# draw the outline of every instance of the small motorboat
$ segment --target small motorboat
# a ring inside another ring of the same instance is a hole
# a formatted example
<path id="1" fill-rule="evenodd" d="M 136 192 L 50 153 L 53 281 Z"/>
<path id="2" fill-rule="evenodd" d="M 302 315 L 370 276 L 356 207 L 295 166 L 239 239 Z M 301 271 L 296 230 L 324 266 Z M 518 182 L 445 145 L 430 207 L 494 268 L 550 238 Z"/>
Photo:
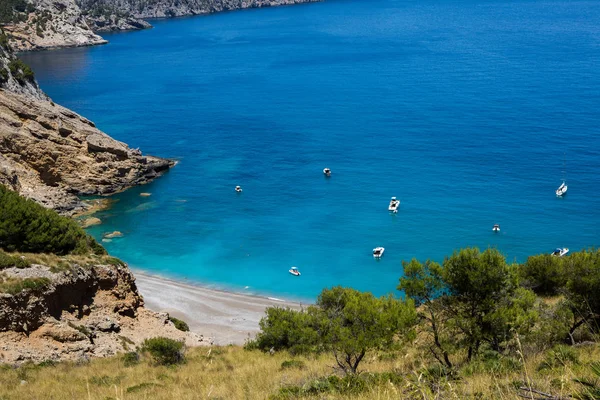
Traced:
<path id="1" fill-rule="evenodd" d="M 561 257 L 565 255 L 569 252 L 569 249 L 567 248 L 556 248 L 551 254 L 553 255 L 551 256 Z"/>
<path id="2" fill-rule="evenodd" d="M 330 177 L 331 175 L 331 170 L 329 168 L 325 168 L 324 167 L 323 172 L 326 177 Z"/>
<path id="3" fill-rule="evenodd" d="M 398 199 L 396 197 L 392 197 L 389 204 L 388 210 L 394 213 L 397 213 L 399 205 L 400 205 L 400 200 L 396 200 Z"/>
<path id="4" fill-rule="evenodd" d="M 297 267 L 291 267 L 291 270 L 290 268 L 289 273 L 295 276 L 300 276 L 301 274 L 298 269 Z"/>
<path id="5" fill-rule="evenodd" d="M 384 247 L 377 247 L 373 249 L 373 257 L 379 259 L 377 258 L 381 258 L 383 256 L 385 249 Z"/>
<path id="6" fill-rule="evenodd" d="M 240 187 L 239 185 L 235 187 L 235 191 L 239 193 L 243 192 L 242 191 L 241 185 Z"/>
<path id="7" fill-rule="evenodd" d="M 500 231 L 500 227 L 499 224 L 494 224 L 493 229 L 491 229 L 495 232 L 499 232 Z"/>
<path id="8" fill-rule="evenodd" d="M 567 193 L 568 186 L 567 186 L 565 181 L 562 182 L 562 183 L 556 191 L 556 195 L 559 197 L 561 197 Z"/>

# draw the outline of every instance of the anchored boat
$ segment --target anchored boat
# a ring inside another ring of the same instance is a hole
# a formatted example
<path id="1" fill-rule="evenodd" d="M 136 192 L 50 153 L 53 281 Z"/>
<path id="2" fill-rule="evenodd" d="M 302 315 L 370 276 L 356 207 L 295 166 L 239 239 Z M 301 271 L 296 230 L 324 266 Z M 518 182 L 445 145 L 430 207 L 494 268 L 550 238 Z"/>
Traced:
<path id="1" fill-rule="evenodd" d="M 389 204 L 388 209 L 390 211 L 394 213 L 397 213 L 400 203 L 400 200 L 396 200 L 398 199 L 396 197 L 392 197 Z"/>
<path id="2" fill-rule="evenodd" d="M 385 249 L 384 247 L 377 247 L 373 249 L 373 257 L 377 259 L 381 258 L 383 256 Z"/>
<path id="3" fill-rule="evenodd" d="M 557 248 L 552 252 L 552 256 L 561 257 L 565 255 L 569 252 L 569 249 L 567 248 Z"/>

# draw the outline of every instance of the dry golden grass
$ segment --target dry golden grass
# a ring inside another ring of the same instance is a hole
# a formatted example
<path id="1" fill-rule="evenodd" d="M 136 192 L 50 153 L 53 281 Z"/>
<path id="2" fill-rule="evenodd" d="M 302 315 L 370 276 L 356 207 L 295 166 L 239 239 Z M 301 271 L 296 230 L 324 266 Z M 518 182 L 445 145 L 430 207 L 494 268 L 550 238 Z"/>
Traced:
<path id="1" fill-rule="evenodd" d="M 143 360 L 137 365 L 126 367 L 121 356 L 105 359 L 96 359 L 84 365 L 65 363 L 43 367 L 26 366 L 18 369 L 6 368 L 0 370 L 0 399 L 59 399 L 118 400 L 149 399 L 267 399 L 278 393 L 281 387 L 291 385 L 301 386 L 315 379 L 336 373 L 333 360 L 329 355 L 308 358 L 297 357 L 305 363 L 306 369 L 282 369 L 282 363 L 293 358 L 283 351 L 272 356 L 256 351 L 247 351 L 239 347 L 194 348 L 188 351 L 186 364 L 174 367 L 152 366 L 148 360 Z M 517 367 L 513 370 L 477 363 L 461 369 L 457 379 L 437 379 L 426 376 L 425 369 L 433 365 L 430 359 L 420 357 L 421 352 L 412 348 L 392 356 L 370 356 L 361 369 L 366 372 L 395 371 L 403 376 L 401 383 L 394 385 L 389 382 L 370 388 L 359 394 L 348 395 L 325 393 L 309 398 L 324 399 L 519 399 L 517 388 L 529 384 L 535 389 L 561 396 L 578 392 L 583 388 L 572 380 L 577 377 L 591 377 L 589 362 L 600 360 L 600 345 L 592 345 L 574 349 L 579 359 L 577 363 L 559 363 L 551 368 L 539 369 L 548 355 L 540 354 L 525 359 L 525 369 Z"/>

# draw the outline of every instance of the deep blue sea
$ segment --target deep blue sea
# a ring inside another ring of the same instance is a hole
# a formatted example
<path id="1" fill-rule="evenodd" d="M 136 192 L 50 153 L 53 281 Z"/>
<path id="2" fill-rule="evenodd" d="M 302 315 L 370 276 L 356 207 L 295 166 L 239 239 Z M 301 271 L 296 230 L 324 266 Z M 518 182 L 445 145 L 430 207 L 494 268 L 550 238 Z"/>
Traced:
<path id="1" fill-rule="evenodd" d="M 103 245 L 112 253 L 138 269 L 225 289 L 286 298 L 314 299 L 323 287 L 343 284 L 380 295 L 393 292 L 402 273 L 401 261 L 414 258 L 439 260 L 464 246 L 497 247 L 512 262 L 562 246 L 577 250 L 600 244 L 600 1 L 365 0 L 329 0 L 322 3 L 153 21 L 154 30 L 106 35 L 110 45 L 22 55 L 32 65 L 43 89 L 58 103 L 71 108 L 96 122 L 99 128 L 145 153 L 177 159 L 179 164 L 156 182 L 116 195 L 113 208 L 98 215 L 105 223 L 89 231 L 100 240 L 104 232 L 119 230 L 126 236 Z M 564 199 L 554 196 L 565 169 L 569 191 Z M 397 216 L 386 211 L 391 196 L 398 196 L 402 203 Z M 372 258 L 373 247 L 385 246 L 385 255 L 379 262 Z M 287 273 L 291 266 L 298 266 L 303 275 L 298 278 Z M 324 166 L 333 169 L 330 180 L 322 176 Z M 501 224 L 501 233 L 492 233 L 493 223 Z M 244 187 L 241 195 L 233 191 L 236 184 Z"/>

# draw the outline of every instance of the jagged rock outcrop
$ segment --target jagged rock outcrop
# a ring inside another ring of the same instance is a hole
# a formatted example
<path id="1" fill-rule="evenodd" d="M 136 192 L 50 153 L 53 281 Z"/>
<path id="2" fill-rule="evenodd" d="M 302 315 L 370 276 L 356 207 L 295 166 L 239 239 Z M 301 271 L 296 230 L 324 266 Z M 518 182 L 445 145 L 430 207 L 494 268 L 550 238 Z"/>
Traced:
<path id="1" fill-rule="evenodd" d="M 64 214 L 72 214 L 83 209 L 84 205 L 76 196 L 81 195 L 106 195 L 118 192 L 135 185 L 147 183 L 175 164 L 173 161 L 142 155 L 140 151 L 113 139 L 96 128 L 92 122 L 73 112 L 50 101 L 34 99 L 0 89 L 0 182 L 23 195 Z"/>
<path id="2" fill-rule="evenodd" d="M 95 45 L 107 43 L 107 41 L 92 31 L 78 6 L 74 0 L 29 0 L 28 3 L 32 5 L 33 10 L 27 10 L 22 16 L 21 21 L 6 25 L 5 29 L 9 34 L 11 47 L 17 51 L 22 51 L 48 49 L 62 47 L 71 47 Z"/>
<path id="3" fill-rule="evenodd" d="M 143 300 L 137 290 L 134 277 L 126 265 L 113 262 L 109 264 L 72 265 L 64 271 L 56 272 L 46 266 L 35 264 L 25 269 L 9 268 L 2 271 L 0 280 L 47 279 L 47 284 L 36 289 L 26 289 L 14 294 L 0 293 L 0 363 L 18 364 L 27 361 L 40 362 L 46 360 L 80 360 L 90 356 L 102 357 L 133 349 L 147 338 L 162 336 L 184 341 L 190 346 L 206 344 L 202 336 L 177 330 L 168 318 L 168 314 L 152 312 L 143 307 Z"/>

